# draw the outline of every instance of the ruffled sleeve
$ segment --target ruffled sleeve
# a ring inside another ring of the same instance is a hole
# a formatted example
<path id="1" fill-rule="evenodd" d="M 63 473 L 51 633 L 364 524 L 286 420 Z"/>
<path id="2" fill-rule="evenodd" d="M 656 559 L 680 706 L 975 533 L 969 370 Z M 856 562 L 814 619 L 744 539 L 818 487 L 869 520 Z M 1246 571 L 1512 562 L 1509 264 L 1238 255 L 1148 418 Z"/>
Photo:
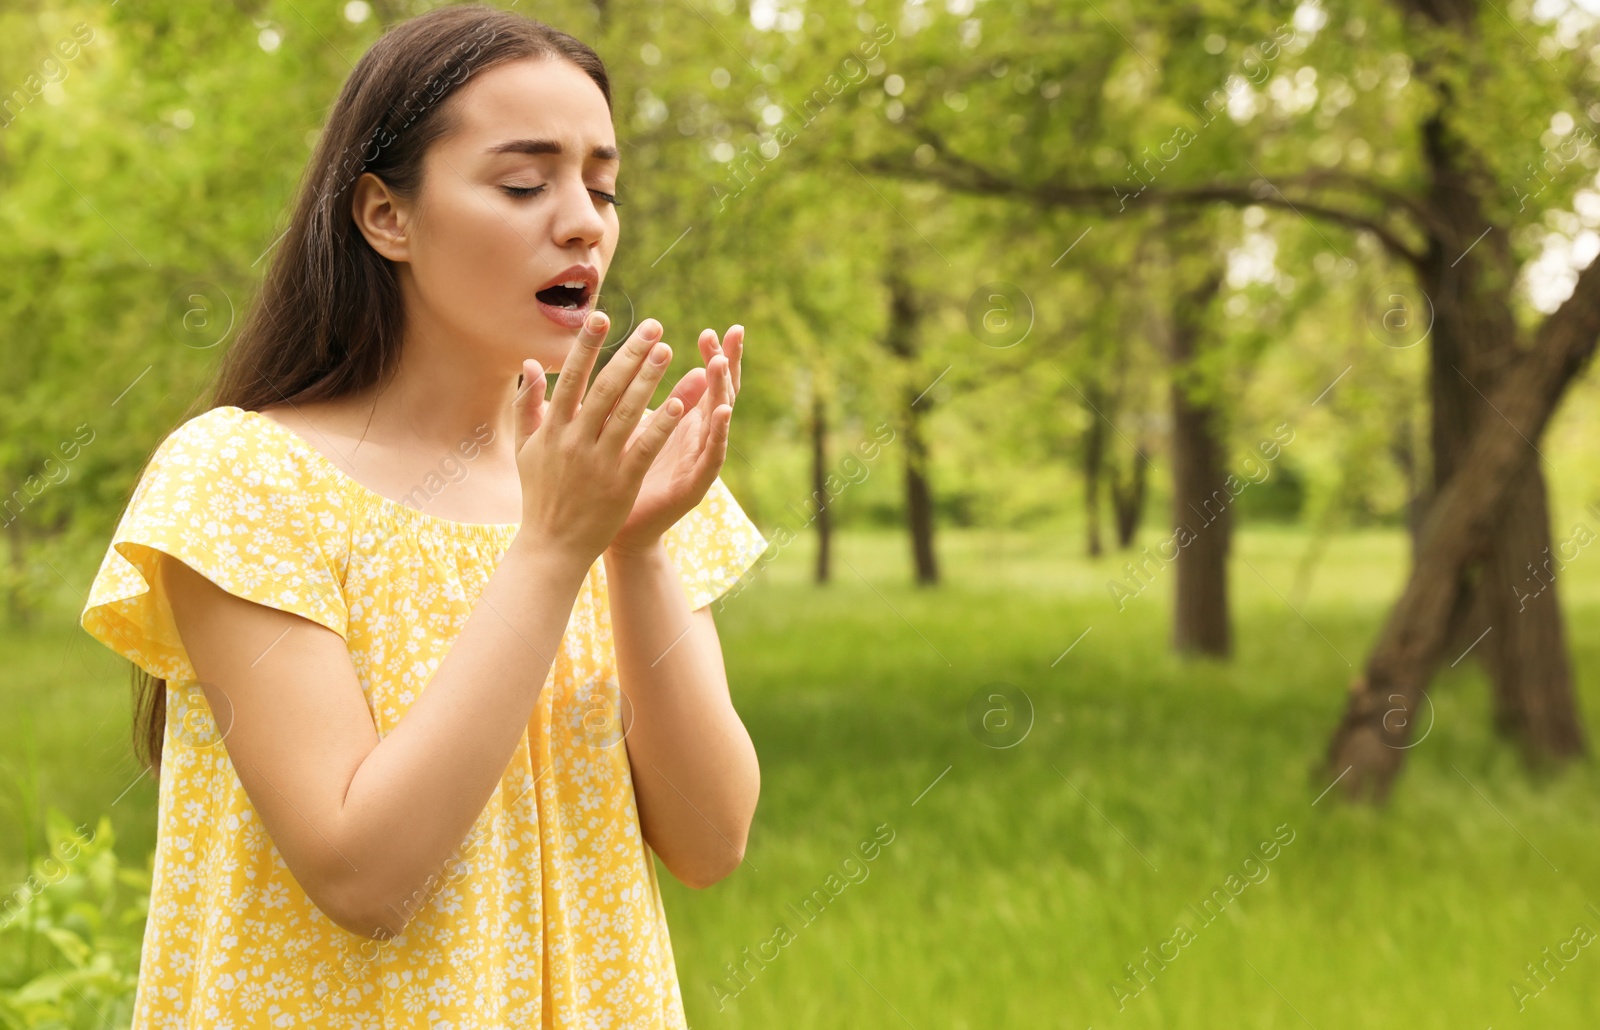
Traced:
<path id="1" fill-rule="evenodd" d="M 120 520 L 91 588 L 79 622 L 89 634 L 151 673 L 172 682 L 192 682 L 196 676 L 184 650 L 156 570 L 160 553 L 175 557 L 229 593 L 254 602 L 296 614 L 347 636 L 348 615 L 337 543 L 342 522 L 333 499 L 310 487 L 305 467 L 276 437 L 263 433 L 237 408 L 217 408 L 190 419 L 164 438 L 147 465 Z"/>
<path id="2" fill-rule="evenodd" d="M 679 571 L 691 610 L 698 610 L 725 594 L 768 548 L 769 542 L 743 510 L 719 475 L 708 490 L 705 497 L 663 535 L 663 544 Z"/>

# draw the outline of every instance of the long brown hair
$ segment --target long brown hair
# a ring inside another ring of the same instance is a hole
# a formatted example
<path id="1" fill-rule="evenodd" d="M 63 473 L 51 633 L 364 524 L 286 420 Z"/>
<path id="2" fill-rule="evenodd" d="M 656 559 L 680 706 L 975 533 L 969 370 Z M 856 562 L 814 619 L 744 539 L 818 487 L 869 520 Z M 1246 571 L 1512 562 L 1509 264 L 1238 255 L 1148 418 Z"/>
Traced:
<path id="1" fill-rule="evenodd" d="M 392 263 L 374 251 L 352 221 L 350 197 L 361 173 L 372 172 L 402 198 L 413 198 L 422 186 L 422 160 L 430 144 L 453 131 L 457 123 L 450 97 L 474 74 L 507 61 L 530 58 L 567 60 L 589 75 L 612 107 L 609 79 L 599 55 L 578 39 L 529 17 L 481 4 L 443 7 L 388 29 L 361 58 L 338 96 L 300 186 L 290 224 L 278 243 L 256 301 L 221 363 L 208 407 L 232 406 L 255 411 L 275 403 L 334 399 L 375 386 L 393 374 L 400 356 L 403 312 L 398 281 Z M 134 666 L 134 750 L 142 763 L 159 774 L 165 724 L 166 682 Z"/>

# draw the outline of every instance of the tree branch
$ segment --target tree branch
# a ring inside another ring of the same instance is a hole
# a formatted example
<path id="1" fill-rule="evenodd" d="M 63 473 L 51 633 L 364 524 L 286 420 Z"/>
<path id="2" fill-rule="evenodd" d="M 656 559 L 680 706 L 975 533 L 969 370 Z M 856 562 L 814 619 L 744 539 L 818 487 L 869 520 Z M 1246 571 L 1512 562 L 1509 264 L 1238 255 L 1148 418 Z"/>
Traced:
<path id="1" fill-rule="evenodd" d="M 1420 224 L 1439 236 L 1443 230 L 1436 215 L 1416 199 L 1379 181 L 1358 174 L 1337 169 L 1310 170 L 1279 182 L 1313 188 L 1327 186 L 1341 186 L 1367 194 L 1373 198 L 1405 209 Z"/>
<path id="2" fill-rule="evenodd" d="M 1115 185 L 1062 185 L 1050 182 L 1026 182 L 997 172 L 952 152 L 936 134 L 915 123 L 910 130 L 941 157 L 944 163 L 920 168 L 911 160 L 880 155 L 866 160 L 865 167 L 895 177 L 933 182 L 970 194 L 1029 199 L 1048 206 L 1107 210 L 1114 203 L 1120 213 L 1132 201 L 1150 192 L 1150 203 L 1181 204 L 1226 203 L 1236 205 L 1256 204 L 1292 210 L 1308 218 L 1314 217 L 1355 229 L 1371 232 L 1391 253 L 1417 267 L 1424 256 L 1410 247 L 1388 227 L 1361 214 L 1305 198 L 1291 200 L 1274 181 L 1261 177 L 1246 183 L 1222 183 L 1152 190 L 1148 185 L 1133 193 Z M 1364 182 L 1369 188 L 1388 190 L 1376 183 Z M 1410 201 L 1403 201 L 1408 210 L 1419 213 Z M 1397 193 L 1392 199 L 1402 203 Z"/>

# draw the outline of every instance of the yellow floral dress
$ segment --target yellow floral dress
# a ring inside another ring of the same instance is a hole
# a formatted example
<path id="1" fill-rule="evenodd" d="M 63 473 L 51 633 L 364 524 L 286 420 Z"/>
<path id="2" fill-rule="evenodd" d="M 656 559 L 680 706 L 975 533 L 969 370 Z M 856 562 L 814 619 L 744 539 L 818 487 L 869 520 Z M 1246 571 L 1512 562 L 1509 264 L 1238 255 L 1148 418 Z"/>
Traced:
<path id="1" fill-rule="evenodd" d="M 212 714 L 189 663 L 155 572 L 160 551 L 183 561 L 232 594 L 302 616 L 342 635 L 380 736 L 392 731 L 439 667 L 519 524 L 466 524 L 433 516 L 364 488 L 294 431 L 253 410 L 213 408 L 183 423 L 162 441 L 135 488 L 90 590 L 80 625 L 103 643 L 168 682 L 153 888 L 139 972 L 134 1029 L 279 1027 L 590 1028 L 685 1028 L 686 1021 L 651 850 L 642 838 L 619 711 L 619 689 L 603 561 L 587 574 L 533 719 L 473 831 L 418 900 L 405 933 L 383 942 L 339 929 L 303 893 L 258 819 L 227 754 L 228 712 Z M 768 543 L 719 478 L 703 500 L 663 538 L 694 610 L 724 595 L 764 551 Z"/>

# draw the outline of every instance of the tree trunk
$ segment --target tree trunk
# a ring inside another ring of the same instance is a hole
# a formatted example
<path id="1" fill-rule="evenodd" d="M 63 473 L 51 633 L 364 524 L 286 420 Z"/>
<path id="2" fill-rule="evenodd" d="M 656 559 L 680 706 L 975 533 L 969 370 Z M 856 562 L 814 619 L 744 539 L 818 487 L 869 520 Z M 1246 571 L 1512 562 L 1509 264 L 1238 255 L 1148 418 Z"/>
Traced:
<path id="1" fill-rule="evenodd" d="M 1413 427 L 1408 419 L 1394 426 L 1395 436 L 1390 440 L 1388 449 L 1391 458 L 1403 475 L 1407 486 L 1404 519 L 1413 558 L 1418 550 L 1425 499 L 1432 489 L 1424 485 L 1418 465 L 1418 457 L 1412 434 Z"/>
<path id="2" fill-rule="evenodd" d="M 908 406 L 906 422 L 907 435 L 906 494 L 916 582 L 920 585 L 936 585 L 939 577 L 933 543 L 933 515 L 930 490 L 926 469 L 927 455 L 920 428 L 920 417 L 914 406 Z"/>
<path id="3" fill-rule="evenodd" d="M 1123 474 L 1113 469 L 1108 477 L 1115 522 L 1118 547 L 1123 550 L 1130 549 L 1136 537 L 1142 517 L 1147 487 L 1147 465 L 1141 452 L 1130 462 L 1124 479 Z"/>
<path id="4" fill-rule="evenodd" d="M 831 560 L 832 520 L 826 481 L 826 410 L 821 391 L 814 391 L 813 398 L 811 424 L 813 498 L 818 505 L 815 518 L 818 545 L 815 572 L 815 583 L 822 584 L 830 582 Z"/>
<path id="5" fill-rule="evenodd" d="M 1172 644 L 1179 653 L 1225 657 L 1231 653 L 1231 628 L 1228 603 L 1228 558 L 1232 528 L 1231 494 L 1227 491 L 1222 412 L 1209 403 L 1194 399 L 1186 381 L 1205 329 L 1205 313 L 1220 287 L 1221 274 L 1213 271 L 1200 286 L 1180 294 L 1175 304 L 1171 333 L 1174 490 L 1174 527 L 1190 541 L 1179 548 L 1176 560 L 1176 605 Z"/>
<path id="6" fill-rule="evenodd" d="M 1491 680 L 1496 730 L 1518 746 L 1530 767 L 1579 754 L 1586 750 L 1572 681 L 1557 583 L 1516 590 L 1553 552 L 1544 472 L 1537 459 L 1524 470 L 1478 560 L 1477 573 L 1449 628 L 1446 658 L 1470 647 Z M 1434 185 L 1432 196 L 1437 219 L 1451 234 L 1431 241 L 1420 275 L 1435 308 L 1430 375 L 1435 490 L 1459 470 L 1473 432 L 1500 417 L 1485 399 L 1520 356 L 1510 294 L 1515 269 L 1506 234 L 1490 232 L 1474 245 L 1487 222 L 1465 166 L 1461 145 L 1436 118 L 1425 124 L 1423 141 Z"/>
<path id="7" fill-rule="evenodd" d="M 1556 582 L 1525 587 L 1530 571 L 1549 559 L 1551 544 L 1547 491 L 1532 435 L 1522 442 L 1531 460 L 1517 467 L 1512 491 L 1494 505 L 1494 530 L 1446 563 L 1454 582 L 1437 585 L 1441 594 L 1451 594 L 1438 635 L 1440 653 L 1414 659 L 1432 665 L 1473 655 L 1490 677 L 1496 730 L 1518 746 L 1526 763 L 1537 767 L 1587 751 L 1574 691 Z M 1467 147 L 1437 115 L 1423 125 L 1422 150 L 1430 178 L 1428 246 L 1418 266 L 1419 282 L 1431 306 L 1430 382 L 1433 483 L 1420 506 L 1426 527 L 1450 484 L 1462 475 L 1485 475 L 1470 459 L 1475 439 L 1486 429 L 1505 425 L 1504 413 L 1489 401 L 1500 384 L 1524 363 L 1511 306 L 1515 267 L 1507 233 L 1490 229 Z M 1356 770 L 1376 796 L 1385 796 L 1404 762 L 1405 748 L 1392 747 L 1387 755 L 1354 745 L 1365 715 L 1408 696 L 1406 687 L 1380 698 L 1387 684 L 1371 675 L 1357 682 L 1344 719 L 1330 744 L 1329 755 L 1359 758 Z M 1420 536 L 1414 541 L 1415 570 L 1427 541 Z M 1450 86 L 1438 84 L 1442 105 L 1450 104 Z"/>
<path id="8" fill-rule="evenodd" d="M 1399 770 L 1421 707 L 1422 690 L 1440 663 L 1448 628 L 1466 604 L 1465 575 L 1470 564 L 1486 553 L 1513 506 L 1520 504 L 1540 460 L 1534 446 L 1563 394 L 1592 358 L 1600 332 L 1600 260 L 1583 270 L 1571 298 L 1541 325 L 1534 342 L 1486 399 L 1500 417 L 1483 420 L 1461 455 L 1457 469 L 1438 492 L 1426 515 L 1419 550 L 1402 596 L 1391 611 L 1362 675 L 1353 683 L 1347 709 L 1329 745 L 1322 769 L 1348 797 L 1386 799 Z M 1539 712 L 1528 725 L 1565 724 L 1572 733 L 1580 732 L 1576 722 Z M 1552 696 L 1520 690 L 1514 710 L 1533 711 L 1526 699 Z M 1486 563 L 1485 581 L 1504 574 Z M 1512 627 L 1517 650 L 1527 643 Z M 1532 506 L 1544 508 L 1542 496 Z"/>
<path id="9" fill-rule="evenodd" d="M 935 553 L 932 494 L 928 473 L 928 453 L 921 430 L 921 417 L 932 405 L 932 400 L 911 375 L 916 368 L 917 338 L 924 313 L 912 284 L 901 271 L 905 260 L 897 247 L 892 249 L 885 276 L 889 292 L 890 307 L 885 345 L 900 361 L 905 373 L 903 424 L 906 436 L 905 483 L 906 510 L 913 557 L 915 582 L 919 585 L 935 585 L 939 578 Z"/>
<path id="10" fill-rule="evenodd" d="M 1583 754 L 1587 748 L 1573 683 L 1553 565 L 1546 566 L 1552 555 L 1547 495 L 1537 456 L 1511 485 L 1504 513 L 1490 543 L 1477 586 L 1492 619 L 1481 643 L 1482 661 L 1491 678 L 1495 730 L 1517 745 L 1527 766 L 1540 767 Z"/>
<path id="11" fill-rule="evenodd" d="M 1088 393 L 1087 400 L 1089 427 L 1084 436 L 1083 470 L 1086 535 L 1086 553 L 1091 558 L 1099 558 L 1103 553 L 1100 526 L 1099 490 L 1102 474 L 1106 441 L 1105 424 L 1101 414 L 1106 408 L 1104 392 L 1091 383 L 1087 385 Z"/>

